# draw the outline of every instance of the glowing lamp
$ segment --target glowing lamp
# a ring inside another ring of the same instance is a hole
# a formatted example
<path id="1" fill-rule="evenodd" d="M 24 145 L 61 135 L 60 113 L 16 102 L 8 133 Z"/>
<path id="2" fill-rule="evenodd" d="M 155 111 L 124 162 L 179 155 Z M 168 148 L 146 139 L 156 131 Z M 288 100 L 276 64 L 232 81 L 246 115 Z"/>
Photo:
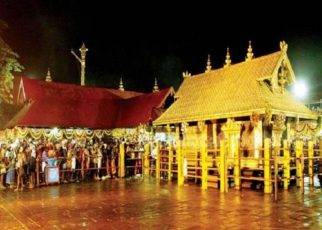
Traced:
<path id="1" fill-rule="evenodd" d="M 307 84 L 302 80 L 298 81 L 293 85 L 292 91 L 294 95 L 298 98 L 303 99 L 307 96 L 308 90 Z"/>

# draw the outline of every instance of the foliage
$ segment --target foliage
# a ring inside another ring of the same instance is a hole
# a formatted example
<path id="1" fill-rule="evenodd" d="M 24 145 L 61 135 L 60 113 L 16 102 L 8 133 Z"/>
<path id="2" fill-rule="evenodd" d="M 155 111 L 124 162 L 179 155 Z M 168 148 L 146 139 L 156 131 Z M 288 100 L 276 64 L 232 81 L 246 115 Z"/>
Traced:
<path id="1" fill-rule="evenodd" d="M 0 21 L 0 102 L 12 103 L 12 99 L 13 79 L 14 79 L 13 72 L 20 72 L 23 68 L 23 67 L 18 61 L 19 55 L 12 51 L 12 50 L 6 42 L 2 39 L 1 34 L 2 31 L 7 28 L 7 27 L 6 23 L 1 20 Z"/>

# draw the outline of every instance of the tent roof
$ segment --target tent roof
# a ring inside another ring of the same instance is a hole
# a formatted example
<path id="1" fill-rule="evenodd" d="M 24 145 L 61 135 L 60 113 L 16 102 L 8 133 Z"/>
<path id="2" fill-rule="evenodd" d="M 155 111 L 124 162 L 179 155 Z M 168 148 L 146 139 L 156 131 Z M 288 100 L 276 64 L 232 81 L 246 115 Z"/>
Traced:
<path id="1" fill-rule="evenodd" d="M 124 91 L 116 93 L 115 90 L 91 87 L 83 87 L 77 85 L 49 82 L 21 77 L 19 81 L 15 81 L 20 85 L 15 87 L 15 102 L 24 102 L 24 106 L 9 122 L 6 127 L 11 128 L 16 126 L 31 127 L 62 127 L 67 128 L 74 127 L 98 129 L 104 129 L 128 127 L 134 127 L 140 124 L 145 124 L 151 121 L 157 117 L 153 117 L 153 109 L 162 107 L 163 103 L 172 92 L 172 88 L 164 89 L 159 92 L 146 94 L 132 91 Z"/>

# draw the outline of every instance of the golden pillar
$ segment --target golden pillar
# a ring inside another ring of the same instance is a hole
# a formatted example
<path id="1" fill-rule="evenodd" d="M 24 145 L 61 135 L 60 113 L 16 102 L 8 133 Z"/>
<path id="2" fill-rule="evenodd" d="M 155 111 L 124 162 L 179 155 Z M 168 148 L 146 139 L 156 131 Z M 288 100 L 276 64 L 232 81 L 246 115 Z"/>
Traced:
<path id="1" fill-rule="evenodd" d="M 270 140 L 269 138 L 265 138 L 264 143 L 264 193 L 270 193 L 272 192 L 271 179 L 271 174 L 270 153 Z"/>
<path id="2" fill-rule="evenodd" d="M 183 153 L 181 140 L 180 142 L 177 146 L 176 158 L 177 162 L 177 182 L 179 186 L 183 185 L 184 183 L 184 174 L 183 169 L 184 171 L 183 166 L 184 166 L 183 163 Z"/>
<path id="3" fill-rule="evenodd" d="M 322 158 L 322 137 L 319 138 L 321 138 L 319 142 L 319 157 Z"/>
<path id="4" fill-rule="evenodd" d="M 170 181 L 172 177 L 172 173 L 173 159 L 173 145 L 171 144 L 169 148 L 168 163 L 168 180 Z"/>
<path id="5" fill-rule="evenodd" d="M 284 179 L 283 183 L 284 185 L 284 189 L 287 190 L 289 186 L 290 180 L 290 153 L 289 149 L 288 142 L 289 141 L 285 140 L 283 142 L 283 148 L 284 146 L 283 152 L 284 150 L 283 165 L 284 170 L 283 168 Z"/>
<path id="6" fill-rule="evenodd" d="M 156 179 L 159 180 L 160 178 L 160 162 L 161 164 L 160 159 L 160 144 L 158 141 L 156 149 L 156 172 L 155 170 L 156 174 Z"/>
<path id="7" fill-rule="evenodd" d="M 238 190 L 240 190 L 241 183 L 240 176 L 240 158 L 239 143 L 235 146 L 235 150 L 234 165 L 234 178 L 235 188 Z"/>
<path id="8" fill-rule="evenodd" d="M 119 164 L 118 173 L 119 177 L 121 177 L 121 178 L 125 176 L 125 145 L 126 144 L 122 143 L 120 145 L 119 155 L 119 159 L 118 164 Z"/>
<path id="9" fill-rule="evenodd" d="M 313 143 L 314 142 L 310 141 L 308 143 L 308 161 L 309 179 L 310 185 L 314 186 L 314 166 L 313 164 L 314 160 L 313 156 L 314 158 L 314 151 L 313 147 L 314 149 Z"/>
<path id="10" fill-rule="evenodd" d="M 207 146 L 205 141 L 202 146 L 201 153 L 201 158 L 202 174 L 202 189 L 207 189 L 208 185 L 208 166 L 207 157 L 208 159 Z"/>
<path id="11" fill-rule="evenodd" d="M 226 148 L 227 150 L 226 141 L 222 140 L 221 142 L 220 140 L 220 160 L 219 165 L 220 183 L 220 192 L 226 192 L 228 191 L 227 174 L 226 154 Z"/>
<path id="12" fill-rule="evenodd" d="M 150 155 L 150 144 L 148 143 L 149 144 L 145 144 L 144 148 L 145 152 L 144 150 L 143 166 L 144 175 L 147 176 L 149 175 L 150 169 L 149 157 Z"/>
<path id="13" fill-rule="evenodd" d="M 183 164 L 183 158 L 182 141 L 180 138 L 180 126 L 177 126 L 176 129 L 176 154 L 177 172 L 177 182 L 178 186 L 180 186 L 184 184 Z"/>
<path id="14" fill-rule="evenodd" d="M 200 154 L 200 156 L 199 163 L 202 164 L 198 166 L 200 167 L 201 165 L 201 175 L 202 189 L 207 189 L 208 185 L 208 170 L 207 159 L 208 155 L 207 150 L 207 143 L 208 145 L 207 138 L 207 126 L 204 121 L 199 121 L 201 122 L 198 122 L 197 132 L 198 138 L 198 147 L 197 149 Z M 197 158 L 198 160 L 198 155 Z"/>
<path id="15" fill-rule="evenodd" d="M 303 185 L 303 161 L 302 163 L 303 157 L 302 158 L 303 152 L 303 142 L 298 140 L 297 140 L 295 144 L 296 158 L 296 169 L 297 185 L 298 187 L 302 187 Z"/>
<path id="16" fill-rule="evenodd" d="M 217 149 L 218 145 L 217 140 L 217 125 L 216 121 L 213 121 L 212 124 L 212 131 L 213 145 L 213 149 Z"/>

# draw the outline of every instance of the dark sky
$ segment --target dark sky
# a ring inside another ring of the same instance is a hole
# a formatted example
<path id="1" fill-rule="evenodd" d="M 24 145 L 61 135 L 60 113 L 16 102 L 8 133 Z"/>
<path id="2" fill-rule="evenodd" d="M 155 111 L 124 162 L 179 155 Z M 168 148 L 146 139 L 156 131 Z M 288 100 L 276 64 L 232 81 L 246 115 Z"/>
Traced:
<path id="1" fill-rule="evenodd" d="M 238 62 L 244 59 L 248 41 L 252 39 L 255 56 L 259 56 L 279 49 L 279 41 L 285 39 L 289 46 L 289 55 L 297 76 L 307 81 L 314 92 L 321 92 L 322 62 L 322 28 L 317 7 L 308 2 L 300 5 L 292 4 L 293 9 L 271 1 L 264 1 L 258 5 L 244 1 L 242 6 L 233 5 L 233 0 L 226 5 L 201 3 L 197 6 L 193 5 L 160 2 L 153 5 L 146 3 L 139 4 L 136 0 L 131 4 L 122 1 L 117 5 L 109 5 L 104 1 L 89 0 L 84 2 L 73 0 L 57 0 L 53 1 L 39 0 L 0 0 L 0 17 L 8 23 L 10 28 L 3 34 L 4 38 L 21 57 L 20 61 L 25 67 L 24 75 L 41 78 L 45 76 L 47 67 L 51 68 L 53 78 L 57 81 L 76 83 L 79 79 L 79 66 L 70 52 L 71 48 L 78 49 L 83 40 L 89 49 L 87 68 L 87 83 L 111 87 L 117 87 L 121 75 L 124 79 L 126 89 L 149 91 L 152 87 L 154 77 L 158 78 L 162 86 L 173 85 L 177 87 L 182 79 L 181 74 L 185 69 L 195 74 L 204 71 L 207 53 L 211 53 L 214 67 L 222 66 L 224 59 L 226 47 L 230 47 L 233 62 Z"/>

